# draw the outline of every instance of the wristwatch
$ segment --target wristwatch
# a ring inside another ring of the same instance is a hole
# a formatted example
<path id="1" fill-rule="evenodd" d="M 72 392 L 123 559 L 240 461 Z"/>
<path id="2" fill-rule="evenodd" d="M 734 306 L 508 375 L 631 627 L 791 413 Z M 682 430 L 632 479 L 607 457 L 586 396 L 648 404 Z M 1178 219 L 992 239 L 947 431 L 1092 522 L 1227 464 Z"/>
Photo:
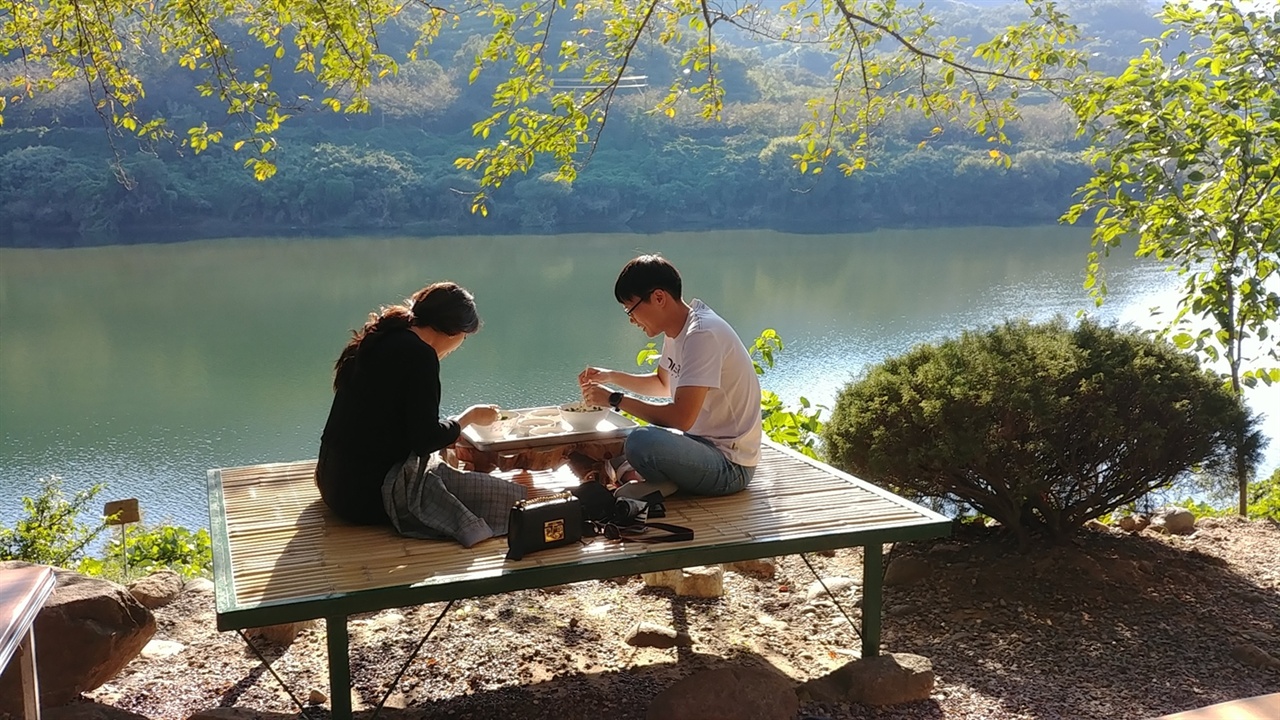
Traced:
<path id="1" fill-rule="evenodd" d="M 608 398 L 608 402 L 611 407 L 616 410 L 620 410 L 620 404 L 625 396 L 623 392 L 619 391 L 611 392 Z"/>

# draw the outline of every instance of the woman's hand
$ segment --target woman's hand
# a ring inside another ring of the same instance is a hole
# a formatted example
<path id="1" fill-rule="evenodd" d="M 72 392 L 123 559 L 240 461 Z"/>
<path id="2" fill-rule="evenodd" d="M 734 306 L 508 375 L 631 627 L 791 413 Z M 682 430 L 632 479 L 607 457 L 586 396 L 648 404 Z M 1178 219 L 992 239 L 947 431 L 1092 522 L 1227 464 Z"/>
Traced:
<path id="1" fill-rule="evenodd" d="M 470 407 L 458 417 L 458 421 L 461 426 L 465 427 L 469 425 L 488 425 L 497 421 L 500 416 L 500 409 L 497 405 L 485 404 L 482 405 L 478 404 Z"/>

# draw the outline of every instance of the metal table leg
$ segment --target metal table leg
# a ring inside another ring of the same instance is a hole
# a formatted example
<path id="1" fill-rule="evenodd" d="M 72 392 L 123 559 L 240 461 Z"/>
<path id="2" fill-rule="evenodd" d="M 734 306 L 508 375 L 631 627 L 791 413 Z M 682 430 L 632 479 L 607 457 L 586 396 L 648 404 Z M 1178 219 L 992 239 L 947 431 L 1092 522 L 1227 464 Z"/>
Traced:
<path id="1" fill-rule="evenodd" d="M 879 653 L 882 616 L 882 596 L 883 568 L 882 545 L 877 542 L 863 547 L 864 552 L 862 626 L 862 658 L 876 657 Z"/>
<path id="2" fill-rule="evenodd" d="M 334 720 L 348 720 L 352 717 L 351 684 L 347 616 L 326 617 L 327 650 L 329 666 L 331 715 Z"/>
<path id="3" fill-rule="evenodd" d="M 39 684 L 36 667 L 35 650 L 34 628 L 28 628 L 26 632 L 19 651 L 21 653 L 20 668 L 23 689 L 24 715 L 25 720 L 40 720 Z"/>

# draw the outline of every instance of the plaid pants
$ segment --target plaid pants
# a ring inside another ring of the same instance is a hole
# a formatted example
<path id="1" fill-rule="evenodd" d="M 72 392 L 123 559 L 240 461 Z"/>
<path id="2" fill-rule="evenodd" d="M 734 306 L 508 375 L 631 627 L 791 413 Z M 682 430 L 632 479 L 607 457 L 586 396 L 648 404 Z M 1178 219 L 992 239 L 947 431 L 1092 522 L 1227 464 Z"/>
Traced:
<path id="1" fill-rule="evenodd" d="M 413 454 L 389 471 L 382 485 L 383 506 L 397 532 L 408 537 L 431 539 L 455 539 L 465 547 L 470 547 L 490 537 L 507 534 L 510 510 L 517 501 L 528 497 L 524 486 L 482 473 L 460 471 L 441 461 L 436 454 L 425 460 Z"/>

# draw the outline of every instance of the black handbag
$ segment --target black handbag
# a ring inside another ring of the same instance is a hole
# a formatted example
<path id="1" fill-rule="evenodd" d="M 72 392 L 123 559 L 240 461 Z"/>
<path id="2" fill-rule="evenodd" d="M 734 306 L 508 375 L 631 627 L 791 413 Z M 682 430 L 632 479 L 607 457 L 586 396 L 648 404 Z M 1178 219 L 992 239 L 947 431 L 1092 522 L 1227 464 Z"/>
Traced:
<path id="1" fill-rule="evenodd" d="M 570 492 L 562 492 L 555 495 L 518 501 L 510 510 L 507 540 L 508 548 L 506 560 L 521 560 L 527 553 L 563 546 L 581 540 L 583 530 L 583 515 L 579 499 Z"/>

